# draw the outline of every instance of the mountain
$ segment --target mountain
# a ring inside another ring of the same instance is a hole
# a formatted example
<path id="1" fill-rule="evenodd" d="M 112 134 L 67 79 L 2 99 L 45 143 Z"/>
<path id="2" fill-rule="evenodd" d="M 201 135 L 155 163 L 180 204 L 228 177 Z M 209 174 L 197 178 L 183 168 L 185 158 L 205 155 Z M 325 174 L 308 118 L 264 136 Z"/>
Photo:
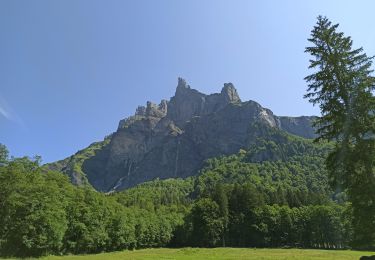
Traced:
<path id="1" fill-rule="evenodd" d="M 315 117 L 281 117 L 274 115 L 272 111 L 253 101 L 242 101 L 232 83 L 226 83 L 220 93 L 206 95 L 190 87 L 185 80 L 179 78 L 175 94 L 169 101 L 163 100 L 158 105 L 148 101 L 146 106 L 139 106 L 134 115 L 120 121 L 117 131 L 107 137 L 103 141 L 95 143 L 71 156 L 63 160 L 46 165 L 51 169 L 60 171 L 70 176 L 72 182 L 78 185 L 92 185 L 96 190 L 107 192 L 122 190 L 153 179 L 181 178 L 196 175 L 202 167 L 205 160 L 218 156 L 235 154 L 241 149 L 248 150 L 256 145 L 256 137 L 262 135 L 265 129 L 273 129 L 306 138 L 314 138 L 314 130 L 311 124 Z M 267 153 L 263 159 L 269 159 Z"/>

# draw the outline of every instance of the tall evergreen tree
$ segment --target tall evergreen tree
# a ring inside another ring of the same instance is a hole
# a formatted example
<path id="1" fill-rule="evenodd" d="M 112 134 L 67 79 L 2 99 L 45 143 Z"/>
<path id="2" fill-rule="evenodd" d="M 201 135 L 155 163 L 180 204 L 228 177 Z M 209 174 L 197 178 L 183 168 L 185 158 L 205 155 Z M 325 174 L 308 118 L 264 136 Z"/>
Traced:
<path id="1" fill-rule="evenodd" d="M 219 207 L 216 202 L 209 198 L 203 198 L 196 201 L 193 206 L 191 212 L 191 222 L 192 226 L 191 243 L 195 246 L 201 246 L 208 247 L 217 246 L 218 242 L 220 242 L 221 236 L 223 232 L 223 220 L 220 216 L 220 211 Z"/>
<path id="2" fill-rule="evenodd" d="M 220 182 L 217 186 L 216 184 L 215 190 L 213 196 L 213 200 L 218 204 L 219 208 L 220 216 L 222 219 L 223 224 L 222 241 L 222 246 L 225 247 L 225 234 L 227 230 L 229 220 L 228 201 L 227 193 L 226 192 L 223 185 Z"/>
<path id="3" fill-rule="evenodd" d="M 6 146 L 0 143 L 0 166 L 4 165 L 7 162 L 9 154 L 8 150 Z"/>
<path id="4" fill-rule="evenodd" d="M 322 140 L 335 141 L 335 147 L 328 157 L 326 162 L 331 181 L 334 187 L 342 189 L 346 191 L 353 208 L 354 230 L 355 234 L 353 244 L 358 247 L 370 247 L 375 245 L 375 177 L 374 173 L 375 153 L 375 104 L 372 92 L 375 87 L 375 79 L 372 75 L 371 65 L 373 57 L 368 57 L 361 48 L 353 50 L 351 37 L 345 37 L 343 33 L 337 31 L 338 24 L 333 24 L 325 17 L 319 16 L 316 26 L 312 29 L 310 41 L 314 46 L 307 47 L 305 51 L 313 56 L 309 68 L 315 72 L 304 79 L 309 83 L 306 98 L 315 105 L 319 105 L 321 112 L 321 117 L 315 121 L 318 136 L 317 141 Z"/>

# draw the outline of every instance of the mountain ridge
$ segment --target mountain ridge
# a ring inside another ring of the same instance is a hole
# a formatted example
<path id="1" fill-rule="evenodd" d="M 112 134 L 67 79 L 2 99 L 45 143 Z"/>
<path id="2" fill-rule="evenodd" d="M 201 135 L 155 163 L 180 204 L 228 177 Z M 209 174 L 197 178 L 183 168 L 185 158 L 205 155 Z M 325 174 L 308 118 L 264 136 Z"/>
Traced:
<path id="1" fill-rule="evenodd" d="M 315 117 L 311 116 L 291 117 L 278 117 L 270 110 L 253 101 L 241 101 L 236 89 L 232 83 L 225 83 L 220 93 L 215 93 L 207 95 L 191 88 L 184 79 L 179 78 L 175 94 L 170 100 L 162 100 L 158 105 L 148 101 L 146 106 L 139 106 L 134 115 L 120 120 L 117 130 L 101 142 L 97 142 L 69 157 L 63 160 L 46 165 L 51 169 L 57 170 L 69 175 L 73 183 L 80 185 L 92 185 L 96 190 L 108 192 L 120 190 L 132 187 L 140 183 L 158 178 L 163 179 L 178 177 L 184 178 L 197 174 L 204 161 L 209 158 L 237 153 L 241 149 L 250 148 L 254 143 L 249 134 L 252 130 L 252 125 L 256 123 L 306 138 L 315 138 L 314 130 L 311 124 Z"/>

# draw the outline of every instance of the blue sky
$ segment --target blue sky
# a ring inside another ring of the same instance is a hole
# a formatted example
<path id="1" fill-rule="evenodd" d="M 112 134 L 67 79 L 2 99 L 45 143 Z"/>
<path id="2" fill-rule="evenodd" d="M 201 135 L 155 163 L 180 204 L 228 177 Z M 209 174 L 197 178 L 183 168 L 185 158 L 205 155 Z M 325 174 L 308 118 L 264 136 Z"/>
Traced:
<path id="1" fill-rule="evenodd" d="M 318 110 L 302 98 L 306 88 L 303 78 L 307 75 L 308 57 L 304 52 L 308 37 L 318 15 L 326 15 L 334 22 L 340 23 L 340 29 L 353 37 L 355 47 L 363 46 L 368 55 L 375 55 L 375 21 L 374 17 L 375 1 L 316 0 L 305 1 L 267 0 L 251 1 L 230 0 L 226 1 L 212 0 L 179 1 L 173 0 L 96 1 L 92 0 L 40 1 L 0 0 L 0 143 L 6 144 L 13 156 L 41 155 L 44 162 L 62 159 L 115 131 L 119 120 L 132 114 L 137 106 L 150 100 L 155 102 L 173 96 L 179 75 L 185 78 L 191 86 L 205 93 L 219 92 L 224 82 L 233 82 L 243 100 L 251 99 L 272 110 L 278 115 L 307 115 L 318 114 Z"/>

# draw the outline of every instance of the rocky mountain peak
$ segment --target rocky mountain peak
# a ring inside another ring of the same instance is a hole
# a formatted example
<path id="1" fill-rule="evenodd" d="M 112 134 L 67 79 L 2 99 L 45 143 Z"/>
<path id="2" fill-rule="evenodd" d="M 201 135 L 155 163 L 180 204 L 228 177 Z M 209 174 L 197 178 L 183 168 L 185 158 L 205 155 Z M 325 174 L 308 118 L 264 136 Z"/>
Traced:
<path id="1" fill-rule="evenodd" d="M 163 100 L 158 106 L 157 104 L 150 102 L 152 101 L 148 101 L 146 106 L 145 115 L 147 117 L 156 117 L 161 118 L 165 116 L 167 111 L 167 106 L 165 100 Z"/>
<path id="2" fill-rule="evenodd" d="M 206 159 L 236 153 L 241 149 L 247 149 L 253 145 L 255 141 L 254 133 L 263 133 L 262 129 L 272 128 L 278 131 L 282 130 L 295 135 L 310 138 L 314 137 L 313 117 L 279 117 L 273 114 L 271 110 L 264 108 L 255 101 L 242 102 L 233 83 L 225 83 L 221 92 L 208 95 L 202 93 L 190 87 L 183 78 L 179 78 L 175 94 L 169 101 L 163 100 L 158 104 L 150 102 L 137 108 L 135 114 L 124 119 L 119 122 L 118 130 L 107 139 L 94 155 L 90 155 L 80 166 L 81 171 L 76 171 L 74 156 L 65 160 L 65 166 L 60 165 L 62 171 L 66 172 L 71 177 L 73 182 L 78 184 L 81 177 L 88 180 L 90 184 L 98 190 L 105 191 L 121 190 L 156 178 L 187 177 L 196 174 Z"/>
<path id="3" fill-rule="evenodd" d="M 232 83 L 225 83 L 224 86 L 221 91 L 221 95 L 223 96 L 225 102 L 232 103 L 242 102 L 238 94 L 236 89 Z"/>
<path id="4" fill-rule="evenodd" d="M 217 111 L 225 107 L 231 103 L 237 103 L 242 102 L 238 94 L 236 89 L 232 83 L 225 83 L 220 93 L 216 93 L 208 95 L 202 93 L 192 88 L 188 85 L 184 79 L 178 77 L 178 84 L 176 90 L 175 96 L 171 98 L 171 99 L 168 105 L 168 111 L 167 116 L 171 119 L 177 123 L 177 125 L 182 125 L 195 116 L 201 116 L 209 114 Z"/>
<path id="5" fill-rule="evenodd" d="M 180 77 L 178 77 L 178 84 L 177 88 L 190 88 L 190 87 L 186 82 L 186 80 Z"/>
<path id="6" fill-rule="evenodd" d="M 175 96 L 179 96 L 182 95 L 187 94 L 191 91 L 191 87 L 187 84 L 186 80 L 180 77 L 178 79 L 178 83 L 176 89 Z"/>

